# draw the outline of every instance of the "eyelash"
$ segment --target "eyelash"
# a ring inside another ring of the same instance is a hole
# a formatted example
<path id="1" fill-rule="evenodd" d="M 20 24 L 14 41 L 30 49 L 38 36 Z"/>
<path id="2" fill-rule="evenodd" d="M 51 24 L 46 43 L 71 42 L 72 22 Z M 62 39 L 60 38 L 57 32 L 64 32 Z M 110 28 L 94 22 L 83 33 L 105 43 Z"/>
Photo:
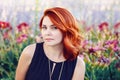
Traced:
<path id="1" fill-rule="evenodd" d="M 51 29 L 59 29 L 55 26 L 52 26 Z M 43 26 L 42 29 L 47 29 L 47 27 Z"/>
<path id="2" fill-rule="evenodd" d="M 59 29 L 55 26 L 53 27 L 51 28 L 53 29 Z"/>
<path id="3" fill-rule="evenodd" d="M 47 27 L 43 26 L 42 29 L 47 29 Z"/>

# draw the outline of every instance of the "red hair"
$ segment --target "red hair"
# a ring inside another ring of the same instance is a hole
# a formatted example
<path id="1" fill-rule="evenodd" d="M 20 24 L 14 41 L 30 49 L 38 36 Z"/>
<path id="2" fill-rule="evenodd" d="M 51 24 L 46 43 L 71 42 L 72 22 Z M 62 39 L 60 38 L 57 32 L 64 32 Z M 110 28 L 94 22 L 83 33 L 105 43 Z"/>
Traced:
<path id="1" fill-rule="evenodd" d="M 79 28 L 77 24 L 77 22 L 69 11 L 63 8 L 55 7 L 53 8 L 47 9 L 44 13 L 43 17 L 41 18 L 40 25 L 39 24 L 40 28 L 41 28 L 43 20 L 45 16 L 48 16 L 53 23 L 54 25 L 58 27 L 58 29 L 60 29 L 63 35 L 63 39 L 64 51 L 64 57 L 69 60 L 73 60 L 74 59 L 78 56 L 80 49 L 80 45 L 82 37 L 81 37 L 79 32 L 80 32 Z"/>

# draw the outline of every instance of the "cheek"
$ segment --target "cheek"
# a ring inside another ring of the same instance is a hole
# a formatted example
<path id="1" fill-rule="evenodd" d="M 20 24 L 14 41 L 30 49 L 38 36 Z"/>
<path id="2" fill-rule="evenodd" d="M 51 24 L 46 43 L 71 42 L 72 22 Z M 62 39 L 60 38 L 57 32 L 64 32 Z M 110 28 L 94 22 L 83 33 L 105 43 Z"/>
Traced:
<path id="1" fill-rule="evenodd" d="M 41 30 L 41 37 L 45 38 L 44 37 L 44 34 Z"/>
<path id="2" fill-rule="evenodd" d="M 41 31 L 41 35 L 44 35 L 44 31 L 42 29 Z"/>
<path id="3" fill-rule="evenodd" d="M 54 36 L 56 36 L 56 39 L 60 40 L 64 39 L 63 38 L 62 32 L 61 34 L 60 32 Z"/>

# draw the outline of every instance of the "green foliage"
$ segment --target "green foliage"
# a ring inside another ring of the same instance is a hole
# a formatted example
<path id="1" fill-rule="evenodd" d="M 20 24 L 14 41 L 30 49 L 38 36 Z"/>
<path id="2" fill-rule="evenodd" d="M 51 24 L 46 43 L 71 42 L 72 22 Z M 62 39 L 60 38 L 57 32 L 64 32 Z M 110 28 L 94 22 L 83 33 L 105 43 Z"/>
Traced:
<path id="1" fill-rule="evenodd" d="M 118 65 L 116 66 L 117 62 L 118 63 L 120 64 L 120 43 L 119 44 L 120 39 L 120 35 L 119 33 L 119 37 L 116 38 L 114 33 L 110 33 L 112 32 L 110 30 L 106 32 L 102 31 L 100 32 L 96 30 L 92 30 L 88 32 L 83 31 L 84 33 L 85 40 L 89 43 L 83 42 L 84 46 L 82 52 L 83 50 L 84 59 L 86 63 L 86 67 L 85 80 L 120 80 L 120 65 L 118 67 Z M 117 51 L 114 49 L 118 49 Z"/>
<path id="2" fill-rule="evenodd" d="M 102 66 L 89 63 L 86 63 L 86 69 L 85 80 L 119 80 L 120 78 L 119 73 L 120 75 L 120 71 L 117 70 L 114 65 L 115 63 L 116 62 L 112 63 L 110 63 L 112 64 L 108 66 L 100 65 Z"/>
<path id="3" fill-rule="evenodd" d="M 30 38 L 28 39 L 22 43 L 19 44 L 15 42 L 11 42 L 8 44 L 4 44 L 4 45 L 0 50 L 0 80 L 14 80 L 15 74 L 15 72 L 19 58 L 22 51 L 26 46 L 36 41 L 33 40 L 35 39 Z"/>

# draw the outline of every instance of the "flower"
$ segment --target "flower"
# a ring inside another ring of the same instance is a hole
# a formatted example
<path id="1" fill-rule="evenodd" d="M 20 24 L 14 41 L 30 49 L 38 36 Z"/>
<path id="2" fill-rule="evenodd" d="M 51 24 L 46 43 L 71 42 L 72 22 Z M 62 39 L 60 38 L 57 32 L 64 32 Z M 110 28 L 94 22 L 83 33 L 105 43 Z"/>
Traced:
<path id="1" fill-rule="evenodd" d="M 98 58 L 98 62 L 105 63 L 105 64 L 109 64 L 110 63 L 110 59 L 105 57 L 106 56 L 102 56 Z"/>
<path id="2" fill-rule="evenodd" d="M 118 47 L 119 41 L 117 40 L 110 40 L 106 41 L 104 46 L 107 48 L 110 48 L 116 52 L 117 51 L 119 51 L 119 45 Z"/>
<path id="3" fill-rule="evenodd" d="M 20 33 L 23 29 L 24 28 L 28 28 L 29 26 L 27 23 L 23 22 L 24 23 L 20 23 L 17 27 L 18 31 L 20 31 Z"/>
<path id="4" fill-rule="evenodd" d="M 108 30 L 108 28 L 109 24 L 106 22 L 104 22 L 99 25 L 99 30 L 102 31 L 105 29 Z"/>
<path id="5" fill-rule="evenodd" d="M 120 22 L 116 23 L 114 26 L 114 28 L 116 31 L 119 27 L 120 29 Z"/>
<path id="6" fill-rule="evenodd" d="M 9 22 L 6 22 L 0 21 L 0 29 L 10 28 L 11 29 L 12 28 Z"/>
<path id="7" fill-rule="evenodd" d="M 28 36 L 24 34 L 20 36 L 16 39 L 17 43 L 21 43 L 27 40 L 28 38 Z"/>
<path id="8" fill-rule="evenodd" d="M 118 61 L 115 65 L 115 66 L 119 71 L 120 69 L 120 61 Z"/>

